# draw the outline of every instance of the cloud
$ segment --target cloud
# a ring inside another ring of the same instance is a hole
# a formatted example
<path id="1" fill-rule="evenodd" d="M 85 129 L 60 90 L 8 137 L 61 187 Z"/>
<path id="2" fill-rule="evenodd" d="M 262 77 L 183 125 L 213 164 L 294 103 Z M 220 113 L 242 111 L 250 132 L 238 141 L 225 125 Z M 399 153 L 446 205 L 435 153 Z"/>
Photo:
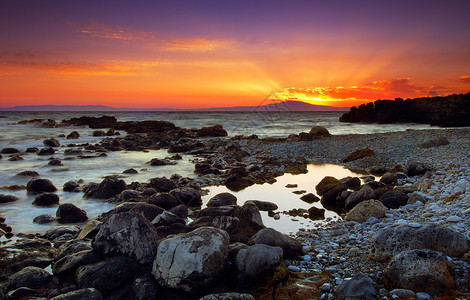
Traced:
<path id="1" fill-rule="evenodd" d="M 109 39 L 127 41 L 147 39 L 153 37 L 153 34 L 146 32 L 142 32 L 127 30 L 118 25 L 110 25 L 100 24 L 96 22 L 92 23 L 79 29 L 79 32 L 89 35 L 94 38 Z"/>
<path id="2" fill-rule="evenodd" d="M 203 52 L 212 51 L 230 46 L 233 42 L 232 41 L 216 40 L 210 40 L 200 37 L 195 38 L 185 39 L 178 39 L 170 41 L 163 41 L 163 45 L 160 49 L 167 51 L 195 52 Z"/>
<path id="3" fill-rule="evenodd" d="M 460 79 L 461 82 L 466 84 L 470 84 L 470 76 L 461 76 Z"/>

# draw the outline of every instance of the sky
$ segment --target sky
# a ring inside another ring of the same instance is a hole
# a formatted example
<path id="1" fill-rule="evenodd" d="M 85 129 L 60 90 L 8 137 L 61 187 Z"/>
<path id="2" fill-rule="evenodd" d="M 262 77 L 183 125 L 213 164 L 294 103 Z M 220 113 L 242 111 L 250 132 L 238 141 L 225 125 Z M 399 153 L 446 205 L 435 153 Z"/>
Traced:
<path id="1" fill-rule="evenodd" d="M 314 104 L 347 107 L 379 99 L 409 98 L 464 93 L 470 91 L 470 1 L 464 0 L 396 0 L 392 1 L 366 0 L 323 1 L 203 0 L 184 1 L 62 0 L 15 1 L 0 0 L 0 107 L 52 104 L 61 105 L 105 105 L 115 107 L 154 108 L 197 108 L 257 105 L 272 100 L 299 100 Z"/>

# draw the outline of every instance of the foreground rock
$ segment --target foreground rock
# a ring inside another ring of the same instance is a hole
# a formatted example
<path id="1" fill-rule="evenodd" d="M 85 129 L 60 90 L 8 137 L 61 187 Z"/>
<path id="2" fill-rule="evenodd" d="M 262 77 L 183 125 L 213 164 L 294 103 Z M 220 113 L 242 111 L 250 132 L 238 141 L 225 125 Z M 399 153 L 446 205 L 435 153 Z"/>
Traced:
<path id="1" fill-rule="evenodd" d="M 350 300 L 354 299 L 369 300 L 376 300 L 380 299 L 375 287 L 374 281 L 366 275 L 362 273 L 358 273 L 349 280 L 342 283 L 338 286 L 335 292 L 339 300 Z"/>
<path id="2" fill-rule="evenodd" d="M 25 268 L 18 272 L 12 275 L 7 282 L 6 285 L 8 289 L 13 290 L 21 287 L 25 287 L 33 289 L 37 289 L 40 288 L 48 283 L 50 279 L 50 274 L 42 268 L 31 266 Z"/>
<path id="3" fill-rule="evenodd" d="M 352 210 L 348 212 L 345 218 L 348 221 L 354 221 L 362 223 L 368 220 L 369 218 L 374 217 L 379 219 L 385 217 L 386 208 L 380 201 L 374 200 L 368 200 L 363 202 L 362 202 L 355 206 Z"/>
<path id="4" fill-rule="evenodd" d="M 250 240 L 250 244 L 263 244 L 268 245 L 274 247 L 280 247 L 283 251 L 284 257 L 287 259 L 295 259 L 302 254 L 302 244 L 298 241 L 271 228 L 265 228 L 256 233 Z"/>
<path id="5" fill-rule="evenodd" d="M 229 237 L 225 230 L 207 227 L 194 230 L 190 233 L 178 235 L 174 237 L 166 239 L 160 242 L 153 265 L 152 272 L 159 284 L 166 287 L 181 289 L 188 292 L 194 291 L 199 288 L 207 288 L 216 283 L 222 273 L 228 257 L 228 251 Z"/>

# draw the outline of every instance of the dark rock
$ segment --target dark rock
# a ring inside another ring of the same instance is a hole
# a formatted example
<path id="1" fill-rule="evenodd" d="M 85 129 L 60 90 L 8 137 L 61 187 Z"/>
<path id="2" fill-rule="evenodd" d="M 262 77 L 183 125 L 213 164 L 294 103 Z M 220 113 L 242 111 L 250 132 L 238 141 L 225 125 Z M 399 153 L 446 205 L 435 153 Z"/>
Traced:
<path id="1" fill-rule="evenodd" d="M 153 264 L 152 273 L 159 284 L 165 287 L 181 289 L 188 292 L 194 291 L 200 289 L 209 289 L 219 281 L 227 261 L 228 255 L 229 236 L 225 231 L 215 228 L 208 227 L 197 229 L 191 232 L 162 240 L 159 244 L 157 253 Z M 176 254 L 179 259 L 174 259 Z"/>
<path id="2" fill-rule="evenodd" d="M 34 299 L 33 297 L 38 295 L 38 293 L 33 289 L 25 287 L 20 287 L 20 288 L 10 291 L 7 294 L 7 299 L 11 300 L 24 299 Z"/>
<path id="3" fill-rule="evenodd" d="M 216 175 L 221 174 L 220 170 L 207 163 L 199 163 L 195 164 L 195 170 L 194 172 L 199 175 L 215 174 Z"/>
<path id="4" fill-rule="evenodd" d="M 314 137 L 314 139 L 322 139 L 331 136 L 331 135 L 327 129 L 321 126 L 314 126 L 309 132 L 310 135 Z"/>
<path id="5" fill-rule="evenodd" d="M 364 148 L 364 149 L 357 150 L 350 154 L 345 158 L 343 160 L 344 163 L 356 160 L 374 155 L 374 151 L 368 148 Z"/>
<path id="6" fill-rule="evenodd" d="M 197 190 L 190 188 L 178 188 L 170 191 L 170 194 L 174 196 L 179 202 L 189 207 L 198 207 L 202 206 L 202 202 L 201 195 Z"/>
<path id="7" fill-rule="evenodd" d="M 89 264 L 97 262 L 101 260 L 98 254 L 92 250 L 83 250 L 78 252 L 67 255 L 59 259 L 53 264 L 52 269 L 53 273 L 56 274 L 66 273 L 73 274 L 80 266 Z"/>
<path id="8" fill-rule="evenodd" d="M 3 148 L 0 152 L 0 153 L 5 154 L 16 154 L 21 152 L 19 150 L 15 148 L 7 147 L 8 148 Z"/>
<path id="9" fill-rule="evenodd" d="M 56 151 L 52 148 L 42 148 L 37 151 L 37 155 L 42 156 L 53 155 L 55 152 Z"/>
<path id="10" fill-rule="evenodd" d="M 375 284 L 373 280 L 366 275 L 362 273 L 356 273 L 350 280 L 344 281 L 336 288 L 335 293 L 339 300 L 351 300 L 355 299 L 372 300 L 379 300 L 380 298 L 375 288 Z"/>
<path id="11" fill-rule="evenodd" d="M 389 169 L 385 166 L 374 166 L 366 169 L 366 172 L 375 176 L 381 176 L 387 172 L 388 170 Z M 373 178 L 372 180 L 374 180 Z"/>
<path id="12" fill-rule="evenodd" d="M 77 139 L 81 136 L 80 135 L 77 131 L 75 131 L 71 132 L 70 134 L 68 134 L 66 138 L 69 139 Z"/>
<path id="13" fill-rule="evenodd" d="M 132 168 L 131 168 L 129 169 L 128 169 L 124 171 L 123 170 L 123 174 L 136 174 L 140 173 L 136 170 Z"/>
<path id="14" fill-rule="evenodd" d="M 342 183 L 337 179 L 333 177 L 329 176 L 326 176 L 317 184 L 315 188 L 318 195 L 323 196 L 327 191 L 340 184 Z"/>
<path id="15" fill-rule="evenodd" d="M 45 214 L 43 214 L 38 216 L 33 219 L 33 223 L 42 224 L 47 224 L 56 221 L 56 220 L 53 216 Z"/>
<path id="16" fill-rule="evenodd" d="M 325 207 L 335 209 L 343 209 L 345 206 L 345 200 L 347 199 L 341 199 L 340 197 L 342 193 L 347 190 L 347 186 L 344 184 L 340 183 L 327 191 L 322 197 L 321 200 L 321 204 Z M 338 201 L 339 197 L 342 201 Z"/>
<path id="17" fill-rule="evenodd" d="M 32 266 L 29 266 L 14 274 L 10 277 L 6 283 L 6 287 L 10 290 L 16 289 L 21 287 L 25 287 L 33 289 L 38 289 L 45 285 L 49 282 L 50 278 L 50 274 L 46 271 L 44 269 Z"/>
<path id="18" fill-rule="evenodd" d="M 400 164 L 398 164 L 396 165 L 390 169 L 387 173 L 395 173 L 399 172 L 407 174 L 405 173 L 407 173 L 407 169 L 403 166 Z"/>
<path id="19" fill-rule="evenodd" d="M 148 163 L 152 166 L 160 166 L 171 165 L 175 165 L 176 163 L 176 162 L 170 160 L 164 159 L 153 158 L 155 159 L 151 159 Z"/>
<path id="20" fill-rule="evenodd" d="M 210 225 L 213 227 L 222 229 L 226 231 L 231 235 L 238 233 L 239 220 L 237 217 L 225 216 L 218 216 L 214 218 L 213 218 L 212 222 Z"/>
<path id="21" fill-rule="evenodd" d="M 403 179 L 407 178 L 407 175 L 401 172 L 396 172 L 394 173 L 385 173 L 380 180 L 380 182 L 387 184 L 391 184 L 393 185 L 397 183 L 399 179 Z"/>
<path id="22" fill-rule="evenodd" d="M 91 246 L 91 242 L 86 240 L 81 240 L 77 238 L 64 243 L 56 250 L 58 250 L 55 256 L 55 261 L 57 261 L 65 257 L 82 251 L 89 250 L 94 250 Z"/>
<path id="23" fill-rule="evenodd" d="M 121 192 L 118 197 L 119 197 L 119 201 L 124 202 L 137 202 L 142 200 L 142 197 L 137 191 L 129 189 L 126 189 Z"/>
<path id="24" fill-rule="evenodd" d="M 66 203 L 59 206 L 56 213 L 56 218 L 58 222 L 63 223 L 70 223 L 83 222 L 87 220 L 89 220 L 85 211 L 75 206 L 74 204 L 70 203 Z"/>
<path id="25" fill-rule="evenodd" d="M 230 205 L 236 205 L 237 203 L 237 197 L 230 193 L 219 193 L 210 199 L 207 204 L 207 207 L 216 207 Z"/>
<path id="26" fill-rule="evenodd" d="M 91 184 L 84 188 L 84 197 L 87 198 L 104 199 L 108 199 L 113 197 L 119 194 L 127 188 L 126 184 L 124 180 L 113 177 L 106 177 L 99 185 L 95 184 Z"/>
<path id="27" fill-rule="evenodd" d="M 23 171 L 17 174 L 16 175 L 16 176 L 31 177 L 39 177 L 39 173 L 35 171 Z"/>
<path id="28" fill-rule="evenodd" d="M 57 159 L 53 159 L 49 161 L 48 165 L 53 166 L 61 166 L 63 165 L 61 161 L 62 160 Z"/>
<path id="29" fill-rule="evenodd" d="M 409 197 L 404 193 L 400 191 L 389 191 L 382 195 L 379 199 L 387 208 L 397 209 L 401 206 L 406 205 Z"/>
<path id="30" fill-rule="evenodd" d="M 25 152 L 28 153 L 36 153 L 40 150 L 36 147 L 30 147 L 28 148 L 27 148 Z"/>
<path id="31" fill-rule="evenodd" d="M 77 239 L 85 239 L 89 238 L 92 239 L 98 232 L 102 224 L 103 223 L 95 219 L 91 220 L 89 220 L 83 227 L 80 231 L 77 237 Z"/>
<path id="32" fill-rule="evenodd" d="M 59 204 L 59 196 L 53 193 L 42 193 L 36 197 L 32 204 L 34 205 L 41 206 L 49 206 Z"/>
<path id="33" fill-rule="evenodd" d="M 30 180 L 27 184 L 26 188 L 29 193 L 33 193 L 34 194 L 48 192 L 53 192 L 57 191 L 57 189 L 50 180 L 42 178 L 35 178 Z"/>
<path id="34" fill-rule="evenodd" d="M 431 170 L 432 168 L 429 166 L 423 163 L 411 163 L 408 167 L 408 176 L 413 176 L 422 175 Z"/>
<path id="35" fill-rule="evenodd" d="M 232 175 L 228 177 L 227 177 L 224 183 L 228 189 L 232 190 L 233 191 L 238 191 L 242 190 L 251 185 L 255 184 L 254 180 L 251 178 L 246 176 L 242 177 L 238 175 Z"/>
<path id="36" fill-rule="evenodd" d="M 75 181 L 69 181 L 65 183 L 64 183 L 63 187 L 63 191 L 66 192 L 80 192 L 80 185 Z"/>
<path id="37" fill-rule="evenodd" d="M 308 209 L 309 217 L 310 219 L 315 220 L 320 220 L 325 218 L 324 213 L 325 213 L 325 209 L 323 209 L 315 207 L 312 207 Z"/>
<path id="38" fill-rule="evenodd" d="M 164 226 L 168 226 L 175 223 L 179 223 L 184 224 L 186 223 L 184 219 L 178 216 L 173 213 L 168 211 L 163 212 L 157 216 L 155 218 L 152 222 L 152 223 L 155 227 Z"/>
<path id="39" fill-rule="evenodd" d="M 313 141 L 315 139 L 314 136 L 308 133 L 304 132 L 300 132 L 298 136 L 299 137 L 299 141 Z"/>
<path id="40" fill-rule="evenodd" d="M 202 137 L 221 137 L 226 136 L 228 135 L 226 130 L 220 125 L 216 125 L 214 126 L 208 127 L 204 127 L 197 131 L 197 136 Z"/>
<path id="41" fill-rule="evenodd" d="M 186 205 L 181 204 L 168 210 L 171 212 L 180 217 L 185 219 L 186 218 L 188 217 L 188 209 Z"/>
<path id="42" fill-rule="evenodd" d="M 150 179 L 149 187 L 154 188 L 156 191 L 161 192 L 169 192 L 174 189 L 178 188 L 177 184 L 171 180 L 164 177 L 160 177 L 162 178 L 154 178 Z"/>
<path id="43" fill-rule="evenodd" d="M 64 151 L 64 155 L 67 156 L 76 156 L 83 157 L 84 155 L 83 151 L 79 149 L 65 149 Z M 70 158 L 65 158 L 68 159 Z"/>
<path id="44" fill-rule="evenodd" d="M 266 201 L 254 200 L 249 200 L 244 203 L 252 203 L 257 206 L 260 211 L 270 211 L 277 210 L 278 208 L 278 207 L 275 203 Z"/>
<path id="45" fill-rule="evenodd" d="M 137 300 L 144 300 L 157 299 L 158 291 L 158 287 L 156 282 L 155 279 L 148 275 L 144 275 L 146 276 L 142 276 L 135 279 L 132 285 L 132 289 L 134 292 Z"/>
<path id="46" fill-rule="evenodd" d="M 110 129 L 106 132 L 106 136 L 114 136 L 116 133 L 116 131 L 112 128 Z"/>
<path id="47" fill-rule="evenodd" d="M 315 195 L 313 193 L 309 193 L 305 195 L 304 195 L 301 197 L 300 198 L 301 200 L 310 204 L 316 202 L 320 201 L 320 198 L 319 198 Z"/>
<path id="48" fill-rule="evenodd" d="M 43 141 L 43 143 L 46 148 L 49 147 L 59 147 L 60 145 L 60 143 L 54 138 L 49 138 L 51 139 L 47 139 Z"/>
<path id="49" fill-rule="evenodd" d="M 260 230 L 265 228 L 259 210 L 255 204 L 245 203 L 243 206 L 238 208 L 234 211 L 232 216 L 239 218 L 239 225 L 238 234 L 242 240 L 239 241 L 243 241 L 248 242 L 249 239 Z"/>
<path id="50" fill-rule="evenodd" d="M 351 177 L 350 176 L 340 179 L 340 182 L 346 185 L 349 189 L 356 190 L 361 186 L 361 180 L 357 177 Z"/>
<path id="51" fill-rule="evenodd" d="M 94 249 L 105 254 L 123 254 L 133 259 L 142 264 L 146 264 L 151 262 L 155 256 L 157 245 L 156 233 L 152 225 L 147 219 L 140 215 L 130 212 L 126 212 L 113 215 L 102 225 L 98 233 L 92 243 Z"/>
<path id="52" fill-rule="evenodd" d="M 96 130 L 98 131 L 93 131 L 92 134 L 93 137 L 102 137 L 106 136 L 106 133 L 105 132 L 101 130 Z"/>
<path id="53" fill-rule="evenodd" d="M 345 203 L 345 207 L 347 210 L 351 210 L 353 208 L 358 204 L 364 201 L 372 199 L 376 199 L 377 196 L 374 190 L 368 186 L 364 186 L 358 191 L 352 192 L 347 198 Z"/>
<path id="54" fill-rule="evenodd" d="M 10 156 L 9 156 L 8 160 L 11 161 L 20 161 L 25 159 L 19 155 L 15 154 Z"/>
<path id="55" fill-rule="evenodd" d="M 100 292 L 97 289 L 93 288 L 84 288 L 86 289 L 81 289 L 62 294 L 55 297 L 51 298 L 51 300 L 80 300 L 84 299 L 89 300 L 102 300 L 102 296 Z"/>
<path id="56" fill-rule="evenodd" d="M 420 145 L 421 148 L 428 148 L 441 146 L 450 144 L 449 140 L 445 137 L 438 137 L 427 141 Z"/>
<path id="57" fill-rule="evenodd" d="M 11 195 L 4 194 L 0 194 L 0 204 L 12 202 L 19 200 L 19 198 L 15 196 Z"/>
<path id="58" fill-rule="evenodd" d="M 68 126 L 90 126 L 88 127 L 94 129 L 101 128 L 113 128 L 115 127 L 117 123 L 117 119 L 113 116 L 105 116 L 97 117 L 81 116 L 83 117 L 75 118 L 71 118 L 70 120 L 66 120 L 62 121 L 62 123 Z"/>
<path id="59" fill-rule="evenodd" d="M 76 237 L 79 232 L 79 227 L 71 225 L 64 225 L 60 226 L 57 226 L 50 229 L 45 232 L 44 237 L 45 238 L 49 240 L 52 241 L 64 235 L 71 235 L 73 239 L 75 237 Z"/>
<path id="60" fill-rule="evenodd" d="M 111 292 L 118 288 L 118 287 L 130 282 L 137 268 L 136 263 L 130 258 L 123 256 L 115 256 L 93 264 L 90 264 L 79 267 L 76 273 L 76 279 L 79 288 L 97 288 L 103 295 Z"/>
<path id="61" fill-rule="evenodd" d="M 302 253 L 302 244 L 298 241 L 271 228 L 264 228 L 259 231 L 250 239 L 249 244 L 263 244 L 268 245 L 274 247 L 279 247 L 283 249 L 284 258 L 289 259 L 297 259 Z"/>
<path id="62" fill-rule="evenodd" d="M 148 199 L 148 203 L 151 204 L 161 207 L 165 209 L 170 209 L 177 206 L 181 204 L 172 194 L 168 193 L 162 193 L 158 194 L 154 194 Z"/>

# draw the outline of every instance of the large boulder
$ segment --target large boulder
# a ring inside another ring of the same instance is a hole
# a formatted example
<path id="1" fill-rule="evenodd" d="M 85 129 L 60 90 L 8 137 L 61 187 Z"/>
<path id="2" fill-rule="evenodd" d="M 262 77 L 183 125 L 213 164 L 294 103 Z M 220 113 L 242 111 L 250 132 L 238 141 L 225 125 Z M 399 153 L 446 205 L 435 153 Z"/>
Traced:
<path id="1" fill-rule="evenodd" d="M 77 283 L 79 288 L 97 288 L 103 295 L 111 292 L 123 285 L 129 283 L 134 276 L 134 274 L 137 269 L 137 264 L 130 258 L 123 256 L 115 256 L 93 264 L 84 265 L 78 268 L 75 275 Z"/>
<path id="2" fill-rule="evenodd" d="M 357 222 L 362 223 L 368 220 L 369 218 L 374 217 L 379 219 L 385 217 L 386 209 L 387 209 L 380 201 L 376 200 L 367 200 L 362 202 L 355 206 L 352 210 L 348 212 L 345 218 L 348 221 L 353 221 Z"/>
<path id="3" fill-rule="evenodd" d="M 29 266 L 17 272 L 11 276 L 6 283 L 6 287 L 10 290 L 13 290 L 21 287 L 25 287 L 33 289 L 38 289 L 45 285 L 49 282 L 50 278 L 50 274 L 46 271 L 44 269 L 32 266 Z"/>
<path id="4" fill-rule="evenodd" d="M 162 240 L 159 245 L 153 264 L 152 273 L 160 285 L 170 288 L 181 289 L 188 292 L 194 291 L 197 289 L 205 289 L 220 280 L 228 255 L 229 235 L 223 230 L 210 227 L 203 227 L 188 233 L 179 235 Z"/>
<path id="5" fill-rule="evenodd" d="M 152 204 L 140 202 L 139 202 L 134 205 L 128 211 L 144 216 L 147 220 L 151 221 L 153 220 L 164 211 L 164 209 L 158 206 Z"/>
<path id="6" fill-rule="evenodd" d="M 236 174 L 228 177 L 226 179 L 224 183 L 228 189 L 229 189 L 233 191 L 238 191 L 242 190 L 251 185 L 255 184 L 255 182 L 251 177 L 247 176 L 241 176 Z"/>
<path id="7" fill-rule="evenodd" d="M 235 257 L 234 262 L 235 269 L 234 274 L 235 284 L 240 287 L 244 287 L 257 284 L 257 283 L 262 282 L 267 278 L 272 276 L 275 270 L 283 262 L 283 250 L 279 247 L 273 247 L 263 244 L 256 244 L 244 249 L 239 250 Z"/>
<path id="8" fill-rule="evenodd" d="M 91 300 L 102 300 L 102 296 L 100 292 L 96 289 L 94 288 L 84 288 L 86 289 L 81 289 L 73 291 L 53 297 L 51 300 L 80 300 L 84 299 Z"/>
<path id="9" fill-rule="evenodd" d="M 347 198 L 345 203 L 345 207 L 348 211 L 349 210 L 353 208 L 360 203 L 367 200 L 374 199 L 375 199 L 377 195 L 376 194 L 372 188 L 368 186 L 363 186 L 360 190 L 352 192 Z"/>
<path id="10" fill-rule="evenodd" d="M 228 135 L 226 130 L 220 125 L 214 125 L 216 126 L 204 127 L 197 131 L 197 136 L 202 137 L 221 137 L 226 136 Z"/>
<path id="11" fill-rule="evenodd" d="M 80 190 L 80 185 L 75 181 L 74 181 L 70 180 L 72 181 L 67 181 L 63 186 L 63 191 L 66 192 L 79 192 Z"/>
<path id="12" fill-rule="evenodd" d="M 92 250 L 83 250 L 78 252 L 67 255 L 63 257 L 58 260 L 53 264 L 52 269 L 53 273 L 56 274 L 67 273 L 72 274 L 81 266 L 97 262 L 101 259 L 98 254 Z"/>
<path id="13" fill-rule="evenodd" d="M 177 206 L 181 204 L 174 196 L 168 193 L 161 193 L 157 194 L 154 194 L 147 200 L 149 204 L 152 204 L 161 207 L 165 209 L 170 209 Z"/>
<path id="14" fill-rule="evenodd" d="M 362 273 L 357 273 L 349 280 L 344 281 L 337 287 L 335 291 L 336 295 L 339 300 L 352 300 L 356 299 L 367 300 L 379 300 L 380 298 L 375 288 L 375 284 L 373 280 L 366 275 Z"/>
<path id="15" fill-rule="evenodd" d="M 100 228 L 92 243 L 93 248 L 99 252 L 106 254 L 122 254 L 129 257 L 142 264 L 147 264 L 153 261 L 157 247 L 157 242 L 156 233 L 151 223 L 143 216 L 130 212 L 124 212 L 112 215 Z"/>
<path id="16" fill-rule="evenodd" d="M 47 192 L 53 192 L 57 191 L 57 189 L 51 181 L 47 179 L 41 178 L 32 178 L 27 184 L 26 188 L 29 193 L 36 194 Z"/>
<path id="17" fill-rule="evenodd" d="M 237 203 L 237 197 L 230 193 L 220 193 L 211 198 L 207 204 L 207 207 L 216 207 L 230 205 L 236 205 Z"/>
<path id="18" fill-rule="evenodd" d="M 239 218 L 238 231 L 238 236 L 239 234 L 242 242 L 247 242 L 252 236 L 265 227 L 262 220 L 261 215 L 257 206 L 251 203 L 247 203 L 242 206 L 238 208 L 234 211 L 233 216 Z"/>
<path id="19" fill-rule="evenodd" d="M 315 188 L 317 193 L 319 196 L 323 196 L 327 191 L 340 184 L 342 183 L 337 179 L 333 177 L 329 176 L 326 176 L 317 184 Z"/>
<path id="20" fill-rule="evenodd" d="M 32 204 L 34 205 L 41 206 L 48 206 L 55 205 L 59 203 L 59 196 L 53 193 L 42 193 L 36 197 Z"/>
<path id="21" fill-rule="evenodd" d="M 87 220 L 88 220 L 88 218 L 86 212 L 82 209 L 78 208 L 78 207 L 71 203 L 66 203 L 59 206 L 56 212 L 56 219 L 61 223 L 70 223 L 83 222 Z"/>
<path id="22" fill-rule="evenodd" d="M 401 206 L 406 205 L 409 197 L 408 195 L 400 191 L 390 191 L 385 193 L 378 199 L 388 208 L 396 209 L 400 207 Z"/>
<path id="23" fill-rule="evenodd" d="M 331 135 L 327 129 L 321 126 L 315 126 L 309 131 L 309 135 L 313 136 L 315 140 L 316 139 L 322 139 L 331 136 Z"/>
<path id="24" fill-rule="evenodd" d="M 395 255 L 405 250 L 416 249 L 428 249 L 442 252 L 453 257 L 460 257 L 470 250 L 470 244 L 466 237 L 462 234 L 453 230 L 433 224 L 429 224 L 416 228 L 408 225 L 390 226 L 383 228 L 376 233 L 371 240 L 370 251 L 370 257 L 375 260 L 380 261 L 386 261 Z"/>
<path id="25" fill-rule="evenodd" d="M 148 186 L 155 189 L 156 191 L 161 192 L 169 192 L 174 189 L 178 188 L 177 184 L 171 180 L 164 177 L 156 177 L 158 178 L 154 178 L 150 179 L 150 184 L 149 182 Z"/>
<path id="26" fill-rule="evenodd" d="M 108 199 L 118 195 L 127 188 L 127 186 L 124 180 L 113 177 L 106 177 L 99 185 L 93 184 L 89 184 L 84 190 L 84 197 L 87 198 L 104 199 Z"/>
<path id="27" fill-rule="evenodd" d="M 408 250 L 396 255 L 390 262 L 384 271 L 383 276 L 383 281 L 388 289 L 407 289 L 415 291 L 424 291 L 431 295 L 436 296 L 449 289 L 455 288 L 455 283 L 452 277 L 454 267 L 445 254 L 439 252 L 428 250 Z"/>
<path id="28" fill-rule="evenodd" d="M 202 206 L 202 200 L 200 192 L 192 188 L 178 188 L 170 191 L 170 194 L 176 198 L 179 202 L 189 207 L 198 207 Z"/>
<path id="29" fill-rule="evenodd" d="M 278 247 L 282 248 L 285 259 L 297 259 L 302 253 L 302 244 L 298 241 L 271 228 L 264 228 L 259 231 L 250 239 L 249 244 L 263 244 L 268 245 L 274 247 Z"/>

